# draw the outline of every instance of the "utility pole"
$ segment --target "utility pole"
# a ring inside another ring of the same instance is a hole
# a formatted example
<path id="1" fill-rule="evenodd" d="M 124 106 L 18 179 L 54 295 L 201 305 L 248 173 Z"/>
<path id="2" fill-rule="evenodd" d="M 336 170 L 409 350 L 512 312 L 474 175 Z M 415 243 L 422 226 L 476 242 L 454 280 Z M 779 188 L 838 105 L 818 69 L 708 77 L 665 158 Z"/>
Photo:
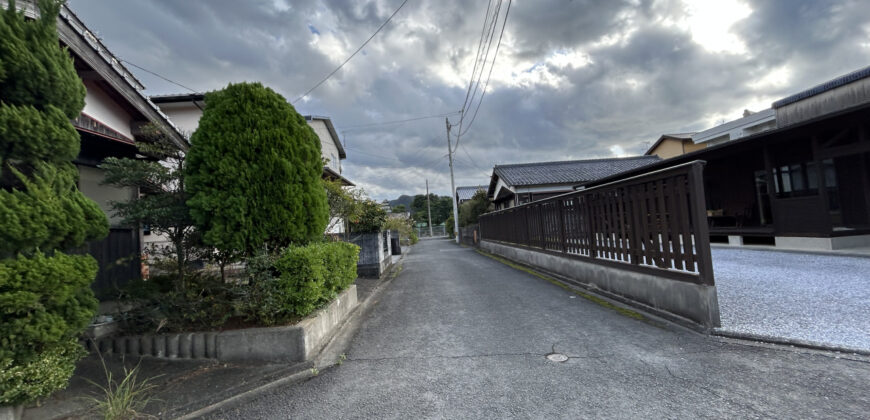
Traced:
<path id="1" fill-rule="evenodd" d="M 426 179 L 426 197 L 427 201 L 428 219 L 427 223 L 429 227 L 429 229 L 430 237 L 433 237 L 433 231 L 431 213 L 430 197 L 428 185 L 428 179 Z"/>
<path id="2" fill-rule="evenodd" d="M 454 221 L 454 238 L 457 244 L 460 242 L 458 226 L 458 206 L 456 200 L 456 193 L 454 177 L 453 166 L 452 149 L 450 137 L 450 132 L 451 126 L 447 117 L 445 117 L 445 120 L 447 132 L 448 154 L 451 179 L 451 200 L 453 209 Z"/>

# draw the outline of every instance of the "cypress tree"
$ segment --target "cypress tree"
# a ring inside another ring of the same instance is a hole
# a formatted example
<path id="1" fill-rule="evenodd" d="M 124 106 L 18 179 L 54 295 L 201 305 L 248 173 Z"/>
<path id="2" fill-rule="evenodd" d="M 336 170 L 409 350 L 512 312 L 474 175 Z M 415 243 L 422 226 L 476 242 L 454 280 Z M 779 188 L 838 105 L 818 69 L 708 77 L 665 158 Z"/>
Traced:
<path id="1" fill-rule="evenodd" d="M 84 105 L 85 89 L 77 75 L 68 52 L 59 46 L 56 25 L 60 2 L 40 0 L 40 18 L 31 21 L 17 11 L 13 0 L 0 14 L 0 373 L 0 405 L 13 405 L 33 400 L 65 386 L 82 351 L 76 339 L 93 316 L 97 303 L 89 287 L 97 272 L 96 260 L 86 255 L 67 255 L 61 252 L 106 235 L 108 228 L 106 217 L 96 204 L 77 190 L 78 171 L 71 162 L 78 154 L 81 139 L 69 120 L 78 115 Z"/>
<path id="2" fill-rule="evenodd" d="M 274 249 L 294 243 L 304 243 L 322 236 L 328 219 L 326 196 L 320 180 L 323 168 L 319 139 L 305 121 L 282 96 L 258 83 L 229 84 L 224 90 L 209 93 L 205 99 L 206 105 L 197 130 L 193 133 L 186 168 L 191 215 L 203 234 L 204 242 L 219 249 L 240 251 L 250 255 L 263 248 Z"/>

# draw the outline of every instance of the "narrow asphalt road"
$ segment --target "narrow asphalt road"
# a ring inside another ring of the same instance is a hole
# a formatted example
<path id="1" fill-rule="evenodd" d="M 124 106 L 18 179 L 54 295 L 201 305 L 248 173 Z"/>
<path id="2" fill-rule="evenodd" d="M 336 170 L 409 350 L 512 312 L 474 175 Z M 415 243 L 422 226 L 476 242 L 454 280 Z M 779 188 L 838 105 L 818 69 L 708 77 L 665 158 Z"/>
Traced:
<path id="1" fill-rule="evenodd" d="M 865 418 L 870 412 L 870 362 L 866 359 L 845 359 L 818 352 L 726 342 L 648 320 L 638 320 L 599 305 L 531 275 L 442 239 L 420 242 L 404 261 L 404 270 L 385 291 L 357 333 L 342 365 L 325 370 L 315 378 L 264 394 L 254 401 L 216 413 L 215 418 L 498 418 Z M 564 363 L 552 362 L 544 356 L 555 351 L 570 357 Z"/>

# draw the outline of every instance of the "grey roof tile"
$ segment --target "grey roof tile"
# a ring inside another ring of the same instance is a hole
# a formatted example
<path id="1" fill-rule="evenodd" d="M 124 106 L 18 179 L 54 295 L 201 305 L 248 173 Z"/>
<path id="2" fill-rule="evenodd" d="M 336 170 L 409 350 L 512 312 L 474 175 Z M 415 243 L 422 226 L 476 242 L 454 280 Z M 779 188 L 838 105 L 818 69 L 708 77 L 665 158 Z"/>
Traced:
<path id="1" fill-rule="evenodd" d="M 487 187 L 482 185 L 478 186 L 461 186 L 456 188 L 456 192 L 459 200 L 470 200 L 478 190 L 487 191 Z"/>
<path id="2" fill-rule="evenodd" d="M 494 168 L 494 173 L 507 184 L 512 186 L 529 185 L 564 184 L 583 184 L 619 173 L 655 163 L 661 160 L 658 156 L 636 156 L 634 157 L 582 160 L 499 165 Z"/>

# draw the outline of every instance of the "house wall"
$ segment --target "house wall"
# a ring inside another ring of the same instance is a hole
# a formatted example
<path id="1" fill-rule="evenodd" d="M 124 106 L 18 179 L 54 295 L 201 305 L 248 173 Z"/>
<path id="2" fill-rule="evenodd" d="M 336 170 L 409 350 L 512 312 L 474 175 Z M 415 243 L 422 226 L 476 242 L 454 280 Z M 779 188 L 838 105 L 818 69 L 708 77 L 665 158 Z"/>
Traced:
<path id="1" fill-rule="evenodd" d="M 314 130 L 320 139 L 321 145 L 322 157 L 329 160 L 327 166 L 337 172 L 341 173 L 341 161 L 338 149 L 324 121 L 315 119 L 307 120 L 307 122 Z"/>
<path id="2" fill-rule="evenodd" d="M 105 185 L 101 185 L 104 178 L 104 171 L 100 169 L 81 165 L 77 165 L 79 172 L 79 190 L 86 196 L 95 201 L 106 214 L 109 220 L 110 226 L 115 227 L 121 226 L 122 222 L 121 218 L 114 215 L 111 203 L 113 201 L 128 201 L 134 198 L 136 192 L 134 188 L 130 187 L 123 188 Z"/>
<path id="3" fill-rule="evenodd" d="M 666 159 L 706 148 L 707 144 L 703 143 L 698 144 L 694 143 L 690 140 L 679 140 L 670 138 L 666 138 L 648 154 L 652 155 L 656 155 L 663 159 Z"/>
<path id="4" fill-rule="evenodd" d="M 197 107 L 193 102 L 184 102 L 180 103 L 165 103 L 157 105 L 185 135 L 190 136 L 198 127 L 199 120 L 202 116 L 202 110 Z"/>
<path id="5" fill-rule="evenodd" d="M 683 142 L 684 153 L 689 153 L 706 148 L 707 144 L 703 143 L 699 144 L 696 144 L 689 140 L 687 140 Z"/>
<path id="6" fill-rule="evenodd" d="M 131 129 L 131 115 L 127 112 L 101 88 L 92 81 L 85 79 L 84 84 L 87 90 L 83 112 L 88 115 L 132 140 L 133 136 Z"/>
<path id="7" fill-rule="evenodd" d="M 682 142 L 674 139 L 666 138 L 654 149 L 648 154 L 652 155 L 656 155 L 663 159 L 666 159 L 683 154 Z"/>

